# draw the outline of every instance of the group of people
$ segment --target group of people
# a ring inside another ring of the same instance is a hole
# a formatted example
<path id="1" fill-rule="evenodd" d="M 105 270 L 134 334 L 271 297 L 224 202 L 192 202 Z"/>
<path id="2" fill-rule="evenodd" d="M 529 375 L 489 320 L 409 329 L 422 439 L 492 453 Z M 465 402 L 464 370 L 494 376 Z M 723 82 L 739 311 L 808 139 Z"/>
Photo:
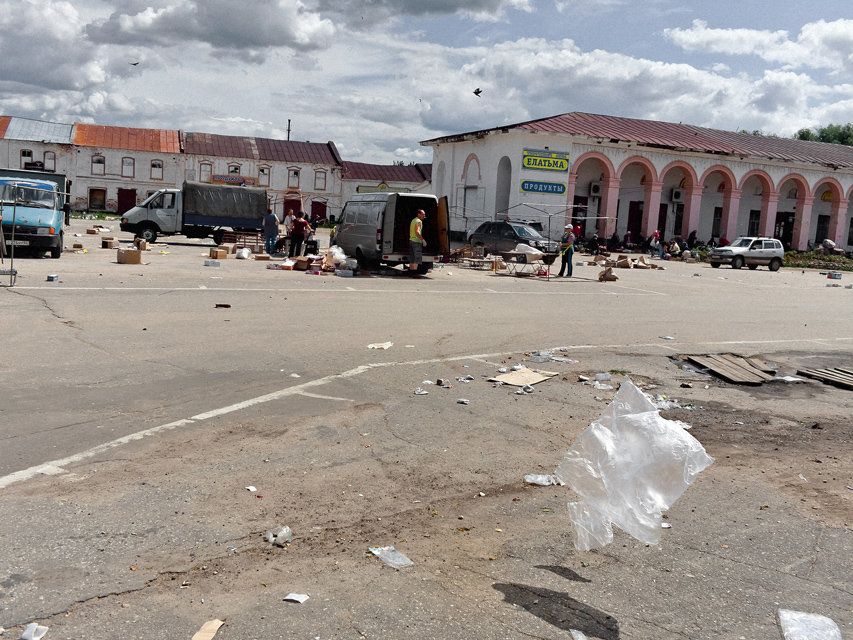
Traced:
<path id="1" fill-rule="evenodd" d="M 287 257 L 295 257 L 301 255 L 304 243 L 313 232 L 311 225 L 305 217 L 303 212 L 297 212 L 295 219 L 289 210 L 281 224 L 284 228 L 286 238 L 290 238 L 290 245 Z M 278 218 L 270 208 L 263 221 L 263 229 L 265 237 L 265 250 L 269 255 L 276 254 L 280 229 L 280 224 Z"/>

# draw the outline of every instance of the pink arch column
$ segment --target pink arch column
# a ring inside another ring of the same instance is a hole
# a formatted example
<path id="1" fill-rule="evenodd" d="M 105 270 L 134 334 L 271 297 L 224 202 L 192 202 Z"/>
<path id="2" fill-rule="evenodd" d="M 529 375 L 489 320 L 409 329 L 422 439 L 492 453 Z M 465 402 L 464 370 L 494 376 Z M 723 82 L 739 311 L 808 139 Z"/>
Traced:
<path id="1" fill-rule="evenodd" d="M 799 251 L 804 251 L 807 249 L 810 233 L 811 215 L 813 202 L 804 195 L 798 197 L 795 212 L 795 219 L 793 229 L 792 248 Z"/>
<path id="2" fill-rule="evenodd" d="M 737 225 L 740 201 L 742 190 L 733 188 L 726 191 L 724 199 L 720 235 L 732 241 L 737 235 Z"/>
<path id="3" fill-rule="evenodd" d="M 773 237 L 778 204 L 779 194 L 775 192 L 770 193 L 766 193 L 762 199 L 762 203 L 759 226 L 759 235 L 765 237 Z"/>
<path id="4" fill-rule="evenodd" d="M 577 175 L 575 174 L 569 174 L 567 183 L 566 198 L 566 217 L 564 225 L 568 225 L 572 223 L 572 217 L 576 214 L 573 205 L 576 187 Z"/>
<path id="5" fill-rule="evenodd" d="M 646 185 L 644 197 L 641 231 L 643 238 L 634 240 L 636 241 L 648 239 L 656 229 L 659 214 L 662 186 L 663 182 L 651 182 Z"/>
<path id="6" fill-rule="evenodd" d="M 703 189 L 702 185 L 689 185 L 686 190 L 688 198 L 686 203 L 685 214 L 682 219 L 682 230 L 674 229 L 674 235 L 681 235 L 682 238 L 686 238 L 693 229 L 698 230 L 699 218 L 700 218 Z M 687 232 L 683 233 L 686 228 Z"/>
<path id="7" fill-rule="evenodd" d="M 606 218 L 599 221 L 599 233 L 602 238 L 610 238 L 616 230 L 619 194 L 621 179 L 612 177 L 603 179 L 602 190 L 602 196 L 599 211 L 599 216 L 606 216 Z"/>
<path id="8" fill-rule="evenodd" d="M 846 244 L 844 236 L 844 224 L 846 221 L 846 213 L 850 200 L 839 200 L 832 203 L 830 223 L 829 234 L 829 238 L 835 242 L 837 246 L 843 248 Z"/>

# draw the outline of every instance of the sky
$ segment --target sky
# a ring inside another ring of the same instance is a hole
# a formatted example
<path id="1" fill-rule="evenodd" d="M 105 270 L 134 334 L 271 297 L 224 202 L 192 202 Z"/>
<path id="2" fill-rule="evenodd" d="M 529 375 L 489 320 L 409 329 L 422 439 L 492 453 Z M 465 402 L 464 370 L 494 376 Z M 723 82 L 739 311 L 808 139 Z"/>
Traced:
<path id="1" fill-rule="evenodd" d="M 432 161 L 432 150 L 419 141 L 575 111 L 790 136 L 801 128 L 853 122 L 853 6 L 849 0 L 717 0 L 257 0 L 0 0 L 0 114 L 66 123 L 76 122 L 287 139 L 303 141 L 335 143 L 344 160 L 382 164 Z"/>

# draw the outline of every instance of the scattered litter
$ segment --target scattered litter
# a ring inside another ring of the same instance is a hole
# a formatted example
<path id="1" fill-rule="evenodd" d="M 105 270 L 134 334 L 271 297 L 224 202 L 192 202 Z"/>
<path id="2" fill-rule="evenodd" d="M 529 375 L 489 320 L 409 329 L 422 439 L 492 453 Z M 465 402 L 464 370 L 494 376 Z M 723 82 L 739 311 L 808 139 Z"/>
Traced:
<path id="1" fill-rule="evenodd" d="M 590 378 L 588 376 L 580 375 L 578 377 L 578 381 L 581 382 L 590 382 Z"/>
<path id="2" fill-rule="evenodd" d="M 530 394 L 534 393 L 534 389 L 532 386 L 528 385 L 524 385 L 520 390 L 527 394 Z"/>
<path id="3" fill-rule="evenodd" d="M 698 474 L 714 462 L 700 443 L 678 423 L 663 418 L 646 395 L 625 377 L 615 397 L 598 418 L 585 429 L 566 454 L 554 475 L 581 496 L 582 500 L 568 504 L 569 515 L 574 525 L 575 545 L 576 550 L 588 550 L 609 544 L 613 538 L 612 524 L 646 544 L 656 544 L 660 541 L 662 515 L 692 483 Z"/>
<path id="4" fill-rule="evenodd" d="M 701 368 L 689 363 L 683 363 L 681 367 L 682 370 L 692 372 L 696 374 L 701 376 L 710 378 L 711 376 L 708 368 Z"/>
<path id="5" fill-rule="evenodd" d="M 515 371 L 519 371 L 526 368 L 524 364 L 519 363 L 517 364 L 512 366 L 512 370 Z"/>
<path id="6" fill-rule="evenodd" d="M 39 640 L 44 637 L 48 630 L 48 627 L 39 625 L 36 623 L 30 623 L 25 628 L 21 636 L 21 640 Z"/>
<path id="7" fill-rule="evenodd" d="M 588 640 L 588 638 L 583 632 L 574 629 L 570 629 L 571 640 Z"/>
<path id="8" fill-rule="evenodd" d="M 515 391 L 516 396 L 517 395 L 527 395 L 523 388 L 520 388 Z"/>
<path id="9" fill-rule="evenodd" d="M 56 274 L 49 274 L 51 275 L 47 275 L 47 280 L 45 281 L 52 282 L 56 282 L 59 280 L 59 276 Z"/>
<path id="10" fill-rule="evenodd" d="M 799 478 L 805 482 L 808 482 L 807 478 L 802 474 L 799 474 Z"/>
<path id="11" fill-rule="evenodd" d="M 430 380 L 426 380 L 422 381 L 423 386 L 424 385 L 432 385 L 436 384 L 434 381 Z"/>
<path id="12" fill-rule="evenodd" d="M 651 395 L 647 395 L 654 406 L 658 410 L 685 409 L 689 410 L 694 408 L 693 403 L 687 403 L 683 405 L 676 399 L 671 399 L 664 395 L 659 395 L 652 397 Z"/>
<path id="13" fill-rule="evenodd" d="M 661 528 L 666 529 L 672 528 L 671 527 L 671 525 L 672 524 L 663 522 L 662 524 L 661 522 Z"/>
<path id="14" fill-rule="evenodd" d="M 461 398 L 457 400 L 457 404 L 467 405 L 471 404 L 469 400 L 464 398 Z"/>
<path id="15" fill-rule="evenodd" d="M 367 549 L 390 567 L 398 569 L 410 566 L 414 564 L 410 559 L 400 552 L 395 549 L 394 546 L 389 545 L 387 546 L 372 546 Z"/>
<path id="16" fill-rule="evenodd" d="M 806 382 L 806 379 L 800 378 L 793 376 L 777 376 L 768 382 L 773 382 L 777 381 L 782 382 L 787 382 L 791 383 L 796 382 Z"/>
<path id="17" fill-rule="evenodd" d="M 535 351 L 531 352 L 528 358 L 531 362 L 538 363 L 542 363 L 547 362 L 552 360 L 553 354 L 551 351 L 546 351 L 543 350 L 539 351 Z"/>
<path id="18" fill-rule="evenodd" d="M 225 303 L 215 303 L 215 308 L 229 309 L 231 308 L 231 304 Z"/>
<path id="19" fill-rule="evenodd" d="M 599 373 L 595 375 L 595 381 L 608 381 L 612 380 L 612 377 L 610 373 Z"/>
<path id="20" fill-rule="evenodd" d="M 667 340 L 676 340 L 676 338 L 671 336 L 659 336 L 660 339 Z"/>
<path id="21" fill-rule="evenodd" d="M 225 619 L 221 620 L 217 619 L 206 621 L 199 631 L 194 634 L 191 640 L 212 640 L 221 626 L 225 623 Z"/>
<path id="22" fill-rule="evenodd" d="M 282 599 L 285 601 L 296 602 L 301 604 L 309 599 L 309 595 L 305 594 L 290 593 Z"/>
<path id="23" fill-rule="evenodd" d="M 500 367 L 498 370 L 499 373 L 505 373 L 507 372 L 507 368 L 505 367 Z"/>
<path id="24" fill-rule="evenodd" d="M 599 390 L 612 390 L 614 387 L 611 385 L 596 381 L 593 385 L 594 389 Z"/>
<path id="25" fill-rule="evenodd" d="M 250 485 L 251 486 L 247 486 L 244 488 L 250 492 L 256 492 L 257 490 L 258 489 L 254 486 Z"/>
<path id="26" fill-rule="evenodd" d="M 230 545 L 226 547 L 226 550 L 229 552 L 237 552 L 237 551 L 236 547 Z"/>
<path id="27" fill-rule="evenodd" d="M 248 247 L 244 247 L 237 250 L 235 254 L 236 259 L 242 259 L 246 260 L 251 258 L 251 251 Z"/>
<path id="28" fill-rule="evenodd" d="M 367 346 L 368 349 L 379 349 L 386 350 L 393 346 L 393 342 L 386 342 L 382 343 L 372 343 Z"/>
<path id="29" fill-rule="evenodd" d="M 209 259 L 204 261 L 204 266 L 209 267 L 220 267 L 221 265 L 220 261 L 218 260 L 213 260 Z"/>
<path id="30" fill-rule="evenodd" d="M 283 547 L 288 543 L 292 543 L 292 529 L 288 526 L 284 525 L 276 529 L 267 531 L 265 538 L 266 538 L 267 542 L 274 544 L 277 546 Z"/>
<path id="31" fill-rule="evenodd" d="M 420 387 L 419 387 L 414 390 L 414 395 L 428 395 L 428 391 L 425 390 Z"/>
<path id="32" fill-rule="evenodd" d="M 680 384 L 680 388 L 693 388 L 693 387 L 692 383 L 688 382 L 683 382 Z"/>
<path id="33" fill-rule="evenodd" d="M 825 616 L 783 609 L 778 609 L 779 620 L 784 640 L 842 640 L 842 636 L 839 628 L 833 620 Z"/>
<path id="34" fill-rule="evenodd" d="M 524 483 L 533 484 L 541 486 L 560 485 L 565 485 L 560 479 L 553 475 L 545 474 L 528 474 L 524 476 Z"/>
<path id="35" fill-rule="evenodd" d="M 300 374 L 295 373 L 291 373 L 290 376 L 292 378 L 299 378 L 301 377 Z"/>

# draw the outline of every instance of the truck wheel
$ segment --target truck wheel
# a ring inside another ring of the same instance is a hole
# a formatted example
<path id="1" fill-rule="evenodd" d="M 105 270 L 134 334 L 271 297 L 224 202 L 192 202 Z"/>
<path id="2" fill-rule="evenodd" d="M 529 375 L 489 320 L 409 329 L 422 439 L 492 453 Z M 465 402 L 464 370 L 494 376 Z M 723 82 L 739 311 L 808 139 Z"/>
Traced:
<path id="1" fill-rule="evenodd" d="M 731 265 L 733 269 L 738 269 L 742 268 L 744 264 L 744 260 L 742 256 L 737 256 L 733 258 Z"/>
<path id="2" fill-rule="evenodd" d="M 225 231 L 221 229 L 213 230 L 212 236 L 214 241 L 216 245 L 220 245 L 223 243 L 225 235 Z"/>
<path id="3" fill-rule="evenodd" d="M 152 225 L 146 225 L 138 229 L 136 236 L 144 240 L 149 243 L 154 243 L 158 236 L 156 227 Z"/>
<path id="4" fill-rule="evenodd" d="M 779 270 L 781 266 L 782 262 L 779 258 L 773 258 L 769 264 L 769 270 L 774 272 Z"/>
<path id="5" fill-rule="evenodd" d="M 60 232 L 58 245 L 50 248 L 50 257 L 54 259 L 59 259 L 62 253 L 64 244 L 64 236 Z"/>
<path id="6" fill-rule="evenodd" d="M 754 263 L 750 264 L 749 263 L 748 267 L 750 270 L 754 270 L 757 269 L 758 265 Z"/>
<path id="7" fill-rule="evenodd" d="M 710 263 L 712 268 L 719 268 L 721 264 L 722 263 L 716 262 L 712 262 Z"/>

